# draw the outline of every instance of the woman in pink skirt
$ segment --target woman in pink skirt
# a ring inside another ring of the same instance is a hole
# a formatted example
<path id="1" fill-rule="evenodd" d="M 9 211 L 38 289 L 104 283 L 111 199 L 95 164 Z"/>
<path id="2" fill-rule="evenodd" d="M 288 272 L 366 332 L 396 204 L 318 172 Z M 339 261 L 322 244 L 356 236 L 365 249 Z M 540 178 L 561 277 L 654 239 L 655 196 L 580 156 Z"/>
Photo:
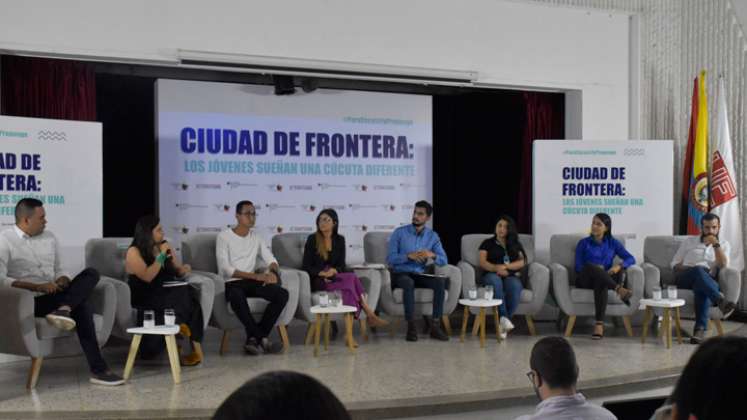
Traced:
<path id="1" fill-rule="evenodd" d="M 352 272 L 345 272 L 345 257 L 346 251 L 345 238 L 338 233 L 338 227 L 339 223 L 337 213 L 332 209 L 323 209 L 317 217 L 316 221 L 317 231 L 309 236 L 306 242 L 303 259 L 303 269 L 310 275 L 312 291 L 333 291 L 337 290 L 341 292 L 343 304 L 356 307 L 356 319 L 362 309 L 366 313 L 369 324 L 373 327 L 386 326 L 387 322 L 378 317 L 367 303 L 365 299 L 365 291 L 358 277 Z"/>

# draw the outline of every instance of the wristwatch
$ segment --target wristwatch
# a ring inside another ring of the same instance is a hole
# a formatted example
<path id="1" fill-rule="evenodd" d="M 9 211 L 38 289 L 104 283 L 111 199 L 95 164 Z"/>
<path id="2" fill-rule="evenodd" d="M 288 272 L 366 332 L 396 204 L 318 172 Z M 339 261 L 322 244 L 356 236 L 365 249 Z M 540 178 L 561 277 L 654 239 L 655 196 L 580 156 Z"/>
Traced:
<path id="1" fill-rule="evenodd" d="M 714 248 L 720 248 L 720 243 L 716 243 L 711 246 Z"/>

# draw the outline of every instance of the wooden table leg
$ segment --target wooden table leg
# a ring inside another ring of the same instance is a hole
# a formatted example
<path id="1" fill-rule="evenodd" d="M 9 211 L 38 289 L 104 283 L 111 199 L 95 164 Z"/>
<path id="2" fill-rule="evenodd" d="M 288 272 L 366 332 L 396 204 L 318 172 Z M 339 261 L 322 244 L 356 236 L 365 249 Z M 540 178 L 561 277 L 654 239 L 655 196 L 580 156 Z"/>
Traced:
<path id="1" fill-rule="evenodd" d="M 500 316 L 497 305 L 493 307 L 495 325 L 496 337 L 496 338 L 499 343 L 502 339 L 501 337 L 500 320 Z"/>
<path id="2" fill-rule="evenodd" d="M 123 375 L 123 379 L 126 381 L 130 378 L 134 364 L 135 358 L 137 354 L 142 337 L 142 334 L 135 334 L 133 337 L 130 348 L 125 367 Z"/>
<path id="3" fill-rule="evenodd" d="M 671 341 L 672 337 L 671 332 L 671 313 L 669 308 L 664 308 L 664 320 L 665 326 L 664 337 L 666 342 L 666 346 L 668 349 L 671 348 Z"/>
<path id="4" fill-rule="evenodd" d="M 682 333 L 681 334 L 680 313 L 680 308 L 676 306 L 675 311 L 675 324 L 677 336 L 678 344 L 683 344 Z"/>
<path id="5" fill-rule="evenodd" d="M 626 332 L 630 338 L 634 336 L 633 332 L 632 327 L 630 316 L 623 316 L 623 321 Z"/>
<path id="6" fill-rule="evenodd" d="M 323 316 L 324 332 L 324 350 L 327 351 L 330 337 L 330 330 L 331 328 L 329 314 L 324 314 Z"/>
<path id="7" fill-rule="evenodd" d="M 479 316 L 481 321 L 480 322 L 480 344 L 481 348 L 485 348 L 486 338 L 486 324 L 486 312 L 484 307 L 481 307 Z"/>
<path id="8" fill-rule="evenodd" d="M 355 348 L 353 336 L 353 319 L 352 314 L 346 312 L 345 317 L 346 329 L 347 343 L 349 350 L 351 353 L 355 354 Z"/>
<path id="9" fill-rule="evenodd" d="M 315 323 L 313 322 L 309 322 L 308 324 L 307 331 L 305 339 L 305 345 L 309 345 L 313 342 L 313 338 L 315 329 Z"/>
<path id="10" fill-rule="evenodd" d="M 464 342 L 470 313 L 469 308 L 468 306 L 464 306 L 463 315 L 462 325 L 461 329 L 460 342 Z"/>
<path id="11" fill-rule="evenodd" d="M 174 335 L 167 335 L 164 336 L 166 343 L 169 359 L 171 366 L 172 374 L 175 385 L 180 383 L 180 364 L 176 341 Z"/>
<path id="12" fill-rule="evenodd" d="M 536 331 L 532 316 L 530 315 L 525 315 L 525 317 L 527 324 L 528 329 L 531 336 L 536 336 Z"/>
<path id="13" fill-rule="evenodd" d="M 570 316 L 569 316 L 565 332 L 565 337 L 570 337 L 572 333 L 573 329 L 576 319 L 576 315 L 572 315 Z"/>
<path id="14" fill-rule="evenodd" d="M 723 336 L 724 334 L 724 330 L 722 320 L 719 319 L 714 322 L 716 326 L 717 331 L 719 336 Z"/>
<path id="15" fill-rule="evenodd" d="M 477 336 L 479 333 L 480 324 L 482 320 L 478 312 L 478 315 L 476 315 L 475 319 L 473 322 L 473 327 L 472 334 L 473 336 Z"/>
<path id="16" fill-rule="evenodd" d="M 314 336 L 314 356 L 317 357 L 319 352 L 319 348 L 321 328 L 322 318 L 322 314 L 316 314 L 316 316 L 314 328 L 315 329 Z"/>
<path id="17" fill-rule="evenodd" d="M 648 333 L 648 329 L 649 325 L 652 320 L 652 311 L 650 307 L 646 306 L 645 308 L 643 320 L 641 339 L 641 343 L 643 344 L 644 343 Z"/>

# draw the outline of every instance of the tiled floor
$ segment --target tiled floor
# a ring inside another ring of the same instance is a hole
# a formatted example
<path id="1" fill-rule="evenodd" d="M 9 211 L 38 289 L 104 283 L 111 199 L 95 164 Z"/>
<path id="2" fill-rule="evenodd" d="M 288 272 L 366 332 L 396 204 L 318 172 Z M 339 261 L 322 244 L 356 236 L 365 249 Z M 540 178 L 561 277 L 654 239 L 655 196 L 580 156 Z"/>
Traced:
<path id="1" fill-rule="evenodd" d="M 262 372 L 281 369 L 305 372 L 326 383 L 358 418 L 422 415 L 453 412 L 454 408 L 465 411 L 494 410 L 504 405 L 534 405 L 533 394 L 525 375 L 531 346 L 540 338 L 528 336 L 523 325 L 506 341 L 499 343 L 490 335 L 486 348 L 481 350 L 477 337 L 469 337 L 464 344 L 455 336 L 448 342 L 438 342 L 422 336 L 418 343 L 404 342 L 404 331 L 394 338 L 381 332 L 359 347 L 356 355 L 350 355 L 339 339 L 317 358 L 313 357 L 312 348 L 301 345 L 306 326 L 298 324 L 290 328 L 292 346 L 286 355 L 250 357 L 240 352 L 243 334 L 232 335 L 229 352 L 222 357 L 217 354 L 220 332 L 212 328 L 207 331 L 205 344 L 206 359 L 201 366 L 182 369 L 182 384 L 173 385 L 167 360 L 137 361 L 131 381 L 124 386 L 109 388 L 89 384 L 85 362 L 81 357 L 50 359 L 44 361 L 37 389 L 29 394 L 24 388 L 29 362 L 16 362 L 0 365 L 0 418 L 122 418 L 209 417 L 224 398 L 245 381 Z M 647 381 L 676 374 L 686 362 L 695 347 L 687 344 L 666 349 L 660 340 L 651 338 L 642 346 L 640 339 L 624 336 L 624 329 L 608 327 L 606 337 L 600 341 L 590 340 L 590 327 L 579 324 L 571 340 L 581 367 L 580 389 L 599 389 Z M 105 357 L 117 371 L 122 371 L 127 351 L 127 343 L 104 348 Z M 537 323 L 540 336 L 558 334 L 554 323 Z M 727 331 L 741 331 L 742 324 L 725 323 Z M 691 329 L 691 322 L 683 321 L 685 330 Z M 636 386 L 631 384 L 631 389 L 619 393 L 634 392 Z"/>

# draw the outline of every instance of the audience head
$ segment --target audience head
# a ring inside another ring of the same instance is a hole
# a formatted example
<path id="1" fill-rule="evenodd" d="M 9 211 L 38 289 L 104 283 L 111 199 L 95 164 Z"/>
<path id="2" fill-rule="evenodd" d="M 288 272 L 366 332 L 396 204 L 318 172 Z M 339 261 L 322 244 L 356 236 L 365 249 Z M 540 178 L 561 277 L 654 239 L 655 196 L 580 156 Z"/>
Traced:
<path id="1" fill-rule="evenodd" d="M 238 202 L 236 206 L 236 219 L 239 226 L 244 227 L 249 229 L 255 226 L 256 220 L 256 210 L 253 203 L 248 200 L 243 200 Z"/>
<path id="2" fill-rule="evenodd" d="M 331 390 L 317 380 L 305 374 L 287 371 L 278 371 L 263 374 L 247 382 L 229 396 L 218 408 L 213 418 L 215 420 L 255 420 L 275 418 L 279 419 L 307 419 L 346 420 L 351 418 L 345 408 Z"/>
<path id="3" fill-rule="evenodd" d="M 718 215 L 711 213 L 707 213 L 702 216 L 701 221 L 701 236 L 705 236 L 712 235 L 718 237 L 720 228 L 720 219 Z"/>
<path id="4" fill-rule="evenodd" d="M 164 240 L 164 234 L 158 217 L 154 215 L 147 215 L 139 218 L 136 224 L 132 242 L 130 246 L 137 248 L 145 262 L 149 264 L 154 260 L 153 252 L 155 246 Z"/>
<path id="5" fill-rule="evenodd" d="M 413 225 L 419 227 L 424 225 L 429 221 L 431 216 L 433 212 L 433 208 L 431 204 L 425 200 L 421 200 L 415 203 L 414 208 L 412 220 Z"/>
<path id="6" fill-rule="evenodd" d="M 600 236 L 606 239 L 612 236 L 612 224 L 611 219 L 609 215 L 605 213 L 598 213 L 593 216 L 591 230 L 592 236 Z"/>
<path id="7" fill-rule="evenodd" d="M 744 418 L 744 403 L 747 399 L 747 390 L 744 386 L 744 379 L 747 375 L 747 337 L 724 336 L 709 339 L 700 345 L 690 358 L 682 373 L 670 398 L 673 405 L 671 419 L 676 420 L 723 420 Z"/>
<path id="8" fill-rule="evenodd" d="M 543 400 L 552 394 L 562 391 L 569 393 L 574 393 L 579 371 L 574 352 L 570 344 L 565 338 L 558 336 L 541 338 L 533 347 L 530 358 L 530 367 L 531 371 L 528 375 L 539 397 Z"/>
<path id="9" fill-rule="evenodd" d="M 18 227 L 31 237 L 42 233 L 47 222 L 46 219 L 46 214 L 41 201 L 33 198 L 23 198 L 17 202 L 15 209 L 15 222 Z"/>

